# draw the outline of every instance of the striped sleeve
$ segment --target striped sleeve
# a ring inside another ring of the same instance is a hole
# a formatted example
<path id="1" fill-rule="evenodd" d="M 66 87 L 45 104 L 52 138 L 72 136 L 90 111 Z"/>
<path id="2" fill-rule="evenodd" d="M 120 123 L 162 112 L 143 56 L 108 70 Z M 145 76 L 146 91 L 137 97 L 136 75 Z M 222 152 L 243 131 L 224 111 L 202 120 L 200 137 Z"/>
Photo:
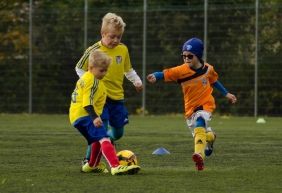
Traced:
<path id="1" fill-rule="evenodd" d="M 100 81 L 94 78 L 90 81 L 85 81 L 85 83 L 83 91 L 83 107 L 90 105 L 94 105 L 94 97 L 96 92 L 98 88 L 99 82 Z"/>
<path id="2" fill-rule="evenodd" d="M 94 82 L 91 88 L 90 96 L 89 101 L 90 99 L 90 105 L 94 105 L 94 96 L 98 88 L 99 80 L 95 79 L 94 78 Z"/>
<path id="3" fill-rule="evenodd" d="M 87 71 L 88 65 L 88 59 L 91 51 L 94 50 L 99 49 L 100 47 L 99 43 L 95 43 L 95 44 L 91 46 L 85 51 L 83 55 L 80 59 L 76 65 L 76 67 L 79 69 L 83 69 L 81 70 Z"/>

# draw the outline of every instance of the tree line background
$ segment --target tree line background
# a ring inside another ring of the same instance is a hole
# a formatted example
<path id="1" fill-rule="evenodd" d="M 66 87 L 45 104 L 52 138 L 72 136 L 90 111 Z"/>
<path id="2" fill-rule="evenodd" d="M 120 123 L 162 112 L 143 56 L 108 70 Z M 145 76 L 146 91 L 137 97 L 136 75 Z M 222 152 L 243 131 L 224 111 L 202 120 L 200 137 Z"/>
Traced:
<path id="1" fill-rule="evenodd" d="M 127 25 L 122 41 L 128 46 L 133 66 L 140 76 L 166 68 L 181 64 L 182 60 L 180 56 L 182 45 L 186 40 L 192 37 L 204 38 L 204 0 L 162 0 L 147 0 L 147 21 L 146 72 L 142 71 L 143 17 L 143 0 L 88 0 L 87 39 L 87 47 L 100 40 L 100 27 L 102 17 L 108 12 L 113 12 L 123 17 Z M 56 1 L 48 0 L 34 0 L 32 7 L 32 113 L 67 113 L 70 101 L 70 96 L 78 78 L 74 70 L 75 65 L 85 50 L 84 41 L 84 0 L 60 0 Z M 209 0 L 208 4 L 207 47 L 207 62 L 213 65 L 219 74 L 219 79 L 229 91 L 238 96 L 238 104 L 234 106 L 229 105 L 225 98 L 217 91 L 213 92 L 217 102 L 217 112 L 221 114 L 254 115 L 255 47 L 255 0 Z M 28 112 L 29 106 L 29 82 L 30 78 L 29 51 L 29 2 L 25 0 L 1 0 L 0 5 L 0 81 L 1 85 L 0 98 L 0 112 Z M 281 82 L 282 38 L 282 2 L 278 0 L 259 0 L 258 55 L 258 115 L 281 116 L 282 112 L 281 100 L 282 96 Z M 165 84 L 161 82 L 155 85 L 146 84 L 146 109 L 150 114 L 183 113 L 183 99 L 180 86 L 176 84 Z M 142 94 L 136 93 L 134 88 L 129 82 L 125 80 L 126 105 L 130 113 L 140 113 L 142 105 Z"/>

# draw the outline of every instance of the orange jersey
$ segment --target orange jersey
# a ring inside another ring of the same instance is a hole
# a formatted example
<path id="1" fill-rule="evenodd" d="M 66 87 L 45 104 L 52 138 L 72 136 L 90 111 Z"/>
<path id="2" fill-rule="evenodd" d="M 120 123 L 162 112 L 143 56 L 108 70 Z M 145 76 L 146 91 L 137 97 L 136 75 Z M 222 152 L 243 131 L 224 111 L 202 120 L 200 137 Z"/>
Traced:
<path id="1" fill-rule="evenodd" d="M 206 63 L 205 62 L 204 66 L 196 71 L 190 68 L 188 64 L 184 64 L 171 68 L 163 70 L 164 76 L 164 81 L 168 82 L 169 81 L 174 81 L 181 84 L 184 97 L 185 111 L 185 117 L 188 118 L 193 114 L 196 109 L 200 109 L 205 110 L 212 113 L 215 108 L 215 101 L 212 95 L 213 87 L 212 89 L 211 85 L 218 80 L 218 75 L 210 64 Z"/>

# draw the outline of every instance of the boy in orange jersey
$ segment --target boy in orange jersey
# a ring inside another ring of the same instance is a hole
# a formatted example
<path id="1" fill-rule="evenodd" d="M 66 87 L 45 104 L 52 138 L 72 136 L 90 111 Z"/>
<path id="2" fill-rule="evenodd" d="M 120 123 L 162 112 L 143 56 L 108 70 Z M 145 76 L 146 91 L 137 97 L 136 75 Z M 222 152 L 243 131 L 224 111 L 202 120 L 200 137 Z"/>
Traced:
<path id="1" fill-rule="evenodd" d="M 184 43 L 182 50 L 182 55 L 184 64 L 171 68 L 163 70 L 162 72 L 156 72 L 148 75 L 147 79 L 150 83 L 154 83 L 158 80 L 162 79 L 166 82 L 175 81 L 181 85 L 184 97 L 185 111 L 185 116 L 188 127 L 191 129 L 194 140 L 194 144 L 195 146 L 192 158 L 195 163 L 197 170 L 200 171 L 204 169 L 204 160 L 205 156 L 210 156 L 213 150 L 213 144 L 216 138 L 215 134 L 208 125 L 208 123 L 211 119 L 211 114 L 215 109 L 215 101 L 212 95 L 213 87 L 219 90 L 233 105 L 237 100 L 235 96 L 227 91 L 224 87 L 218 80 L 218 75 L 211 64 L 206 63 L 202 60 L 203 50 L 203 42 L 197 38 L 192 38 Z"/>

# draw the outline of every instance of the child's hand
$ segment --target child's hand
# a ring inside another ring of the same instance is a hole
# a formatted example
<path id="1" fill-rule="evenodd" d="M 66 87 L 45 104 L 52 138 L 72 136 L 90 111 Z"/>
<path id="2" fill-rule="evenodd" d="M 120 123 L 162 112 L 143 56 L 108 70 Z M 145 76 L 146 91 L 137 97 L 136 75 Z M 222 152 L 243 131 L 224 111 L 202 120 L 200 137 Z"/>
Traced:
<path id="1" fill-rule="evenodd" d="M 227 97 L 229 101 L 233 104 L 234 104 L 238 101 L 237 100 L 236 96 L 230 93 L 229 93 L 226 95 L 226 99 Z"/>
<path id="2" fill-rule="evenodd" d="M 156 82 L 156 78 L 154 74 L 150 74 L 147 76 L 147 80 L 151 83 L 155 83 Z"/>
<path id="3" fill-rule="evenodd" d="M 139 83 L 135 83 L 134 85 L 137 92 L 141 92 L 143 89 L 143 87 L 142 82 L 137 82 Z"/>
<path id="4" fill-rule="evenodd" d="M 94 126 L 97 127 L 101 127 L 103 124 L 103 122 L 101 118 L 99 117 L 98 117 L 94 119 L 93 122 Z"/>

